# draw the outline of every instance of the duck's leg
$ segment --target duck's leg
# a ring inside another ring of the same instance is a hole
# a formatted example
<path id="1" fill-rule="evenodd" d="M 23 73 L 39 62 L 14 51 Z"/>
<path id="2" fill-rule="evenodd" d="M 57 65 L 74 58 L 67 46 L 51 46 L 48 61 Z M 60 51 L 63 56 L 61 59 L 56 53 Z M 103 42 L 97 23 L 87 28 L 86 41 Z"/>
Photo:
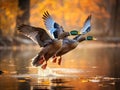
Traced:
<path id="1" fill-rule="evenodd" d="M 62 57 L 60 55 L 60 58 L 58 60 L 58 65 L 61 65 Z"/>
<path id="2" fill-rule="evenodd" d="M 55 54 L 53 57 L 53 61 L 51 62 L 56 63 L 57 59 L 57 56 Z"/>
<path id="3" fill-rule="evenodd" d="M 42 69 L 46 69 L 47 65 L 47 60 L 44 65 L 41 66 Z"/>
<path id="4" fill-rule="evenodd" d="M 39 63 L 40 65 L 44 63 L 45 59 L 44 55 L 40 58 Z"/>

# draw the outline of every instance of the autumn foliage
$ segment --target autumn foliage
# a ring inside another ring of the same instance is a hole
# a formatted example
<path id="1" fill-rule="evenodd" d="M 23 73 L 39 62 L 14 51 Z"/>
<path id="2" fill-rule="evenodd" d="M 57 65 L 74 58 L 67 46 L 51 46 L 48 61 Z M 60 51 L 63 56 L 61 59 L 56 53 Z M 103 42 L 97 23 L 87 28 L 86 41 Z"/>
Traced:
<path id="1" fill-rule="evenodd" d="M 45 28 L 44 23 L 43 25 L 42 15 L 44 11 L 48 11 L 57 22 L 64 27 L 65 30 L 69 31 L 75 29 L 80 30 L 82 27 L 85 20 L 89 14 L 92 14 L 92 28 L 94 31 L 95 32 L 90 32 L 95 35 L 105 34 L 109 29 L 110 20 L 111 16 L 111 7 L 114 1 L 115 0 L 107 0 L 109 1 L 101 0 L 30 0 L 30 24 L 36 26 L 42 27 Z M 9 35 L 10 36 L 14 36 L 16 29 L 16 19 L 18 15 L 22 15 L 24 11 L 21 11 L 18 6 L 18 0 L 0 0 L 0 33 L 5 36 Z M 24 0 L 23 1 L 24 3 Z"/>

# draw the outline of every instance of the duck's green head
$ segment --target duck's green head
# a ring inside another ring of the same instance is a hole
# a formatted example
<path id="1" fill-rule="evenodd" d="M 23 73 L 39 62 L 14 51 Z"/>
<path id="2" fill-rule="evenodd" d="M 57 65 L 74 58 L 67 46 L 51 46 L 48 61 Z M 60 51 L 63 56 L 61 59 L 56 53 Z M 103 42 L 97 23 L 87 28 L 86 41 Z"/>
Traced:
<path id="1" fill-rule="evenodd" d="M 72 30 L 71 32 L 70 30 L 70 34 L 73 35 L 78 35 L 80 33 L 76 30 Z"/>
<path id="2" fill-rule="evenodd" d="M 98 40 L 92 36 L 88 36 L 87 35 L 86 40 Z"/>

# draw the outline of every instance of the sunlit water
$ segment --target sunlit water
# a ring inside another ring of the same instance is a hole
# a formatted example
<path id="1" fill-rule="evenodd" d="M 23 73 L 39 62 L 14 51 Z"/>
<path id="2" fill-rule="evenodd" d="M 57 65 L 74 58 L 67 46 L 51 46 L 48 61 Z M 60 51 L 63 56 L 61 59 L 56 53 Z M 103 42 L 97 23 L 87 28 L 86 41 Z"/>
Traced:
<path id="1" fill-rule="evenodd" d="M 60 66 L 56 64 L 58 63 L 53 63 L 50 61 L 48 62 L 48 66 L 46 70 L 42 70 L 39 66 L 38 68 L 32 66 L 31 64 L 32 58 L 40 51 L 32 50 L 27 50 L 23 51 L 15 50 L 17 51 L 5 50 L 1 50 L 0 53 L 0 70 L 4 71 L 4 72 L 0 77 L 0 90 L 120 90 L 120 47 L 115 46 L 113 47 L 107 47 L 101 46 L 103 47 L 95 46 L 89 47 L 82 45 L 84 46 L 80 46 L 71 52 L 63 56 L 62 65 Z"/>

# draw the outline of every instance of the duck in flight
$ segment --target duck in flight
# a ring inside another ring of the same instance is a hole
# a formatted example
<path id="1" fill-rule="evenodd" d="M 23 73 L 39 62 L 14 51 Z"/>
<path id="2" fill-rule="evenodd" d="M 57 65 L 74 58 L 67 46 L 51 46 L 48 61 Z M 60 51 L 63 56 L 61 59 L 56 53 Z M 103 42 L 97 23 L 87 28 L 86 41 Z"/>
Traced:
<path id="1" fill-rule="evenodd" d="M 54 54 L 55 56 L 56 51 L 60 49 L 62 45 L 62 39 L 68 36 L 68 34 L 64 32 L 63 28 L 58 23 L 54 22 L 50 22 L 52 18 L 48 12 L 44 12 L 43 17 L 44 20 L 48 20 L 46 21 L 48 22 L 44 21 L 47 26 L 47 30 L 48 29 L 52 30 L 49 32 L 53 35 L 51 36 L 47 33 L 45 29 L 41 28 L 28 25 L 23 24 L 18 27 L 19 32 L 23 33 L 25 35 L 31 39 L 36 43 L 39 44 L 40 47 L 42 47 L 42 49 L 37 55 L 34 59 L 33 57 L 33 63 L 32 61 L 33 66 L 40 66 L 41 64 L 41 68 L 44 69 L 46 68 L 47 64 L 47 62 L 51 56 L 52 57 Z"/>
<path id="2" fill-rule="evenodd" d="M 79 31 L 72 31 L 69 33 L 68 31 L 69 36 L 71 34 L 76 34 L 74 35 L 78 34 L 75 38 L 71 39 L 70 39 L 67 37 L 64 38 L 62 43 L 62 47 L 58 50 L 57 49 L 56 53 L 53 58 L 54 58 L 53 61 L 55 63 L 57 59 L 58 55 L 60 58 L 59 57 L 58 61 L 59 66 L 61 64 L 62 56 L 63 55 L 76 48 L 80 42 L 87 40 L 93 40 L 95 39 L 91 36 L 83 37 L 83 35 L 84 35 L 91 31 L 91 15 L 89 15 L 84 24 L 82 29 Z M 48 29 L 48 31 L 49 29 L 51 34 L 53 33 L 51 33 L 52 31 L 52 29 L 51 29 L 48 28 L 49 27 L 47 26 L 51 24 L 49 24 L 48 25 L 48 21 L 49 20 L 50 21 L 49 22 L 53 22 L 53 20 L 51 19 L 49 19 L 48 18 L 50 18 L 48 17 L 46 18 L 48 19 L 48 20 L 45 19 L 44 17 L 45 23 L 45 25 Z"/>

